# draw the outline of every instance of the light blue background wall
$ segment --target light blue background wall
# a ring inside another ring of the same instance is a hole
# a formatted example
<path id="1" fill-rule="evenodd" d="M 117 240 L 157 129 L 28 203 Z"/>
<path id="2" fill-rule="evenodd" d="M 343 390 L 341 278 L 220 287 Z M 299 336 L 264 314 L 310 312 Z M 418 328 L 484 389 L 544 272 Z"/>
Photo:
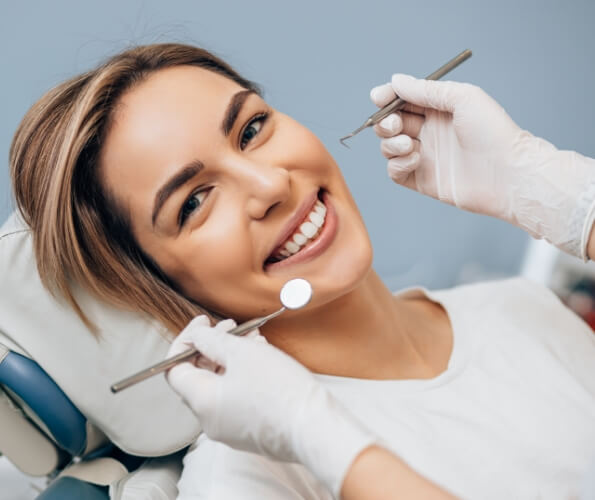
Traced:
<path id="1" fill-rule="evenodd" d="M 528 239 L 522 232 L 499 221 L 462 212 L 396 186 L 388 179 L 376 137 L 369 130 L 353 141 L 349 151 L 338 144 L 338 138 L 355 128 L 374 109 L 367 97 L 370 87 L 387 81 L 395 71 L 424 76 L 464 48 L 472 48 L 475 56 L 452 74 L 450 78 L 479 84 L 497 99 L 521 126 L 561 146 L 595 157 L 595 1 L 407 1 L 325 2 L 318 0 L 252 2 L 146 1 L 114 1 L 89 2 L 54 0 L 50 2 L 4 2 L 0 8 L 0 43 L 2 58 L 0 152 L 5 164 L 0 170 L 0 219 L 4 219 L 12 209 L 6 161 L 13 132 L 29 106 L 49 87 L 95 64 L 106 56 L 132 44 L 165 41 L 191 42 L 208 48 L 229 61 L 246 76 L 263 84 L 270 103 L 305 124 L 318 134 L 341 165 L 363 213 L 375 246 L 375 267 L 392 288 L 418 283 L 436 288 L 479 277 L 515 274 L 518 269 Z"/>

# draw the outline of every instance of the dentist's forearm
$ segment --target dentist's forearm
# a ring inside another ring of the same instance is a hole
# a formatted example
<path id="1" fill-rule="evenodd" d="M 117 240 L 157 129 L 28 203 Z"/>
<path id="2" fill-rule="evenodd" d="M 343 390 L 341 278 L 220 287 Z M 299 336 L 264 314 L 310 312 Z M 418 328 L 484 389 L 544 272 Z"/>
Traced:
<path id="1" fill-rule="evenodd" d="M 428 500 L 452 500 L 457 498 L 417 473 L 404 462 L 387 450 L 378 446 L 369 446 L 355 460 L 349 469 L 341 489 L 341 500 L 388 500 L 405 499 Z"/>

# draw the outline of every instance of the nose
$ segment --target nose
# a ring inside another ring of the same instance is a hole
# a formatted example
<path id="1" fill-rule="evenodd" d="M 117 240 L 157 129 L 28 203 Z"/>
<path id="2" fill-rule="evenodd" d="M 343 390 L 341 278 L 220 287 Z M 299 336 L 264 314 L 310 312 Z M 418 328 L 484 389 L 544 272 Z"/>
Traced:
<path id="1" fill-rule="evenodd" d="M 289 199 L 290 195 L 290 178 L 289 171 L 281 166 L 274 165 L 256 162 L 243 162 L 241 168 L 240 181 L 243 185 L 246 195 L 246 209 L 249 216 L 254 219 L 262 219 L 275 206 Z"/>

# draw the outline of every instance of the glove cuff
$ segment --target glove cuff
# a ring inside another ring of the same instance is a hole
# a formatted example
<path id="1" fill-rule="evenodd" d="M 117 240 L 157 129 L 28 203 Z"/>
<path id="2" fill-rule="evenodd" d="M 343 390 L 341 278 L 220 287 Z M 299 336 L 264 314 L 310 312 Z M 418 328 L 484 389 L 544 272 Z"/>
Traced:
<path id="1" fill-rule="evenodd" d="M 518 173 L 510 188 L 510 204 L 508 219 L 536 238 L 544 238 L 564 252 L 586 260 L 586 247 L 595 216 L 595 160 L 583 156 L 575 152 L 559 150 L 546 141 L 523 131 L 513 153 L 513 159 L 509 167 Z"/>
<path id="2" fill-rule="evenodd" d="M 555 231 L 556 225 L 551 226 L 552 234 L 544 234 L 545 238 L 563 251 L 579 258 L 586 262 L 588 260 L 587 253 L 587 247 L 588 241 L 595 217 L 595 160 L 583 156 L 577 153 L 568 151 L 559 151 L 558 155 L 562 156 L 560 168 L 567 169 L 566 176 L 577 176 L 577 181 L 575 185 L 576 191 L 569 194 L 567 219 L 566 224 L 559 223 L 559 232 Z M 561 203 L 561 212 L 564 205 Z"/>
<path id="3" fill-rule="evenodd" d="M 591 184 L 590 188 L 584 192 L 579 201 L 577 208 L 579 215 L 578 221 L 585 219 L 582 227 L 579 251 L 579 255 L 586 263 L 589 259 L 587 253 L 587 249 L 594 222 L 595 222 L 595 179 Z M 584 213 L 584 217 L 581 217 L 580 211 Z"/>
<path id="4" fill-rule="evenodd" d="M 308 404 L 296 422 L 294 437 L 294 449 L 299 461 L 304 465 L 323 482 L 336 498 L 340 498 L 341 487 L 348 471 L 354 461 L 359 454 L 371 445 L 378 443 L 378 439 L 354 417 L 322 386 L 317 386 Z"/>

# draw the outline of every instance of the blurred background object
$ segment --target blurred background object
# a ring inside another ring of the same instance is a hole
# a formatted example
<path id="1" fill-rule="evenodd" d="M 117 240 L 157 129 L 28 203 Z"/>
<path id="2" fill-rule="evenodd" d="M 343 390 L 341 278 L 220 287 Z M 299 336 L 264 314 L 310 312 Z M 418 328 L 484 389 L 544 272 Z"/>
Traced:
<path id="1" fill-rule="evenodd" d="M 556 248 L 544 241 L 533 240 L 529 243 L 520 274 L 552 289 L 566 305 L 587 322 L 591 328 L 595 331 L 595 262 L 591 261 L 586 264 L 561 252 Z"/>

